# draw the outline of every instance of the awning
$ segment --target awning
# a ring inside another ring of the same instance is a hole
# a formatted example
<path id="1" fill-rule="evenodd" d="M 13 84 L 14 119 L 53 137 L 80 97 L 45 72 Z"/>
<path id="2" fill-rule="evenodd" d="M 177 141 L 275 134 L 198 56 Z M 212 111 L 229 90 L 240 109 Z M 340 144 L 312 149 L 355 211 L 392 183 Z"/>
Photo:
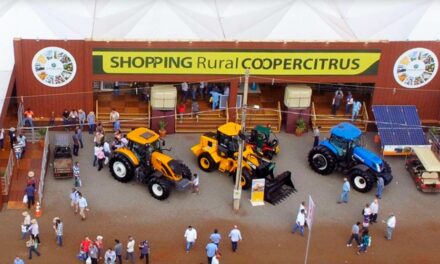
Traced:
<path id="1" fill-rule="evenodd" d="M 433 152 L 432 152 L 431 148 L 423 147 L 414 147 L 413 150 L 416 155 L 421 162 L 426 171 L 431 172 L 440 172 L 440 162 Z"/>

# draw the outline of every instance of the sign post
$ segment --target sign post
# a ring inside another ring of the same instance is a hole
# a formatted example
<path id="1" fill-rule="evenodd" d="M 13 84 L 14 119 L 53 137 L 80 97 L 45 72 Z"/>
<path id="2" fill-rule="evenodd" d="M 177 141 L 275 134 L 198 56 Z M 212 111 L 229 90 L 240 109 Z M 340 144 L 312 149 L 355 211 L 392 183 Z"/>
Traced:
<path id="1" fill-rule="evenodd" d="M 310 241 L 312 230 L 314 216 L 315 210 L 316 205 L 312 199 L 311 195 L 309 195 L 308 210 L 307 216 L 306 218 L 308 226 L 309 231 L 308 234 L 308 238 L 307 242 L 305 258 L 304 263 L 307 264 Z"/>

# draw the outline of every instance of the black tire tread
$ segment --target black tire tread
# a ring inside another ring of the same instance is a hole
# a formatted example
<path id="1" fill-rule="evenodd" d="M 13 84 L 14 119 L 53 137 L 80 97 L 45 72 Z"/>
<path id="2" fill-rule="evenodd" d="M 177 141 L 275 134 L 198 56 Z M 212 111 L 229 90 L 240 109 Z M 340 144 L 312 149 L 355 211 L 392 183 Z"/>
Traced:
<path id="1" fill-rule="evenodd" d="M 308 159 L 309 164 L 312 169 L 317 173 L 323 175 L 327 175 L 332 173 L 336 167 L 336 161 L 337 163 L 336 157 L 327 147 L 321 146 L 316 146 L 309 152 Z M 313 162 L 313 156 L 318 153 L 323 155 L 327 160 L 327 168 L 324 170 L 320 170 L 316 168 Z"/>

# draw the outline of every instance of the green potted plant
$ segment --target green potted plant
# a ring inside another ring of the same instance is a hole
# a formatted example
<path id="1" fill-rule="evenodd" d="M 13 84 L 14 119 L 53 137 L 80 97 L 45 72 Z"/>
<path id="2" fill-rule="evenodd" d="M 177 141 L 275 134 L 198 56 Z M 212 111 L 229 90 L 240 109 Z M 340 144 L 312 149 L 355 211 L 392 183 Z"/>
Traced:
<path id="1" fill-rule="evenodd" d="M 39 143 L 41 147 L 44 147 L 44 141 L 47 130 L 46 128 L 41 128 L 37 130 L 37 132 L 39 136 Z"/>
<path id="2" fill-rule="evenodd" d="M 162 120 L 159 120 L 159 134 L 161 138 L 162 136 L 162 138 L 166 136 L 166 131 L 167 133 L 166 128 L 167 124 L 165 120 L 164 119 L 160 119 Z"/>
<path id="3" fill-rule="evenodd" d="M 296 128 L 295 133 L 297 136 L 301 136 L 304 132 L 305 131 L 307 126 L 305 120 L 301 117 L 296 120 Z"/>

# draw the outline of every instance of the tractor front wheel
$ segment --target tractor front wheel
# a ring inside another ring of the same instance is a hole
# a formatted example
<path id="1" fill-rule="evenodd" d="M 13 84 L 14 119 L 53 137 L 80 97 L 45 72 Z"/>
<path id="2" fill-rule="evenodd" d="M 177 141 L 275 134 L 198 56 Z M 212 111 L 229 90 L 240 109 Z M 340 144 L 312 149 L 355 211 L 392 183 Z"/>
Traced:
<path id="1" fill-rule="evenodd" d="M 125 183 L 129 181 L 133 178 L 135 169 L 134 167 L 127 157 L 121 154 L 117 153 L 110 160 L 109 165 L 112 176 L 117 180 Z"/>
<path id="2" fill-rule="evenodd" d="M 374 181 L 374 176 L 370 173 L 368 169 L 366 170 L 362 170 L 358 168 L 354 169 L 350 172 L 350 182 L 352 187 L 357 191 L 363 193 L 369 192 L 372 189 Z"/>
<path id="3" fill-rule="evenodd" d="M 198 162 L 199 166 L 202 170 L 206 172 L 210 172 L 216 169 L 217 164 L 214 161 L 210 155 L 210 154 L 205 152 L 205 153 L 200 154 L 200 155 L 198 158 Z"/>
<path id="4" fill-rule="evenodd" d="M 240 181 L 241 186 L 243 190 L 246 190 L 250 188 L 252 183 L 252 177 L 250 172 L 246 169 L 242 169 L 242 175 Z M 236 171 L 233 172 L 233 177 L 232 177 L 235 184 L 236 178 Z"/>
<path id="5" fill-rule="evenodd" d="M 154 179 L 149 182 L 148 187 L 150 193 L 155 199 L 160 200 L 164 200 L 168 198 L 170 194 L 170 185 L 166 180 L 162 179 Z"/>
<path id="6" fill-rule="evenodd" d="M 336 166 L 336 158 L 334 154 L 327 148 L 322 146 L 317 146 L 319 147 L 315 147 L 309 152 L 308 159 L 310 167 L 316 172 L 322 175 L 326 175 L 331 174 L 334 170 Z"/>

